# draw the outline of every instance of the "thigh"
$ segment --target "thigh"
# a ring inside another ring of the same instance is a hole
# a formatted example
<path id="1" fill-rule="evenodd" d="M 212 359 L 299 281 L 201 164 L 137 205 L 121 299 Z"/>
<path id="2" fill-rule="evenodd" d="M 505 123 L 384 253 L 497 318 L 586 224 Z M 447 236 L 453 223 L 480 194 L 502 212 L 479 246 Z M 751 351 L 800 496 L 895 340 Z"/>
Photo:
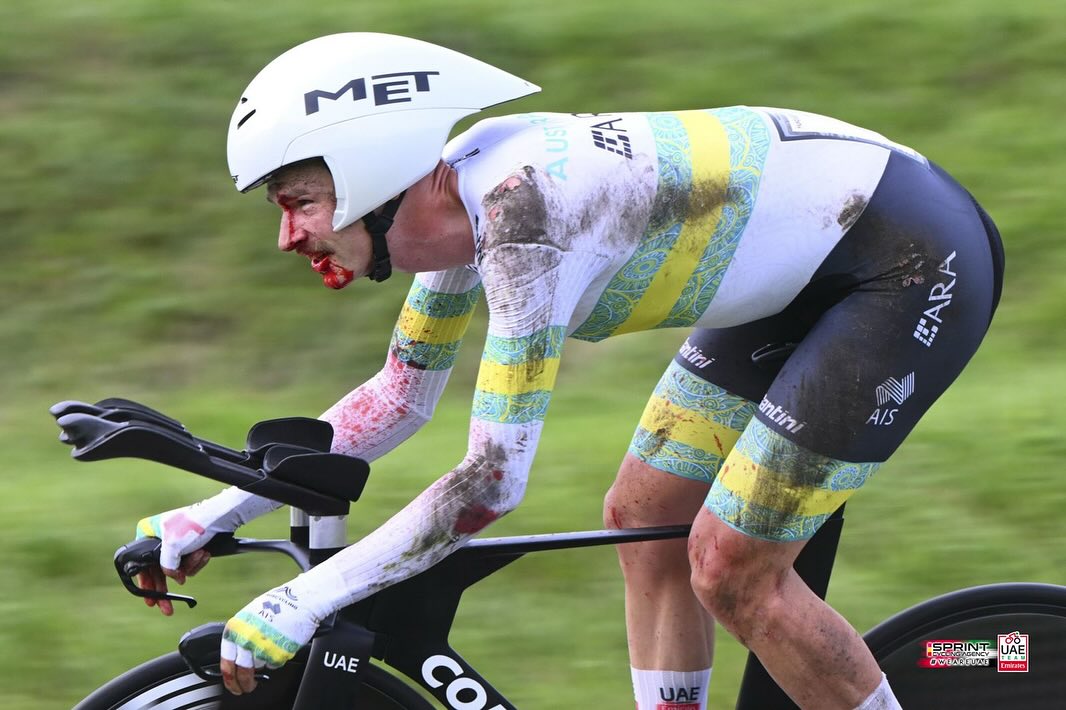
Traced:
<path id="1" fill-rule="evenodd" d="M 645 408 L 628 450 L 632 470 L 653 470 L 707 484 L 713 481 L 723 461 L 756 411 L 754 400 L 768 387 L 779 364 L 773 365 L 769 371 L 754 365 L 750 357 L 751 352 L 767 343 L 762 335 L 750 336 L 751 329 L 742 327 L 722 330 L 696 330 L 686 339 L 658 382 Z M 646 468 L 636 467 L 637 462 Z"/>
<path id="2" fill-rule="evenodd" d="M 729 453 L 786 361 L 827 307 L 838 299 L 837 290 L 819 283 L 808 289 L 781 313 L 750 323 L 723 329 L 695 329 L 684 341 L 650 397 L 629 448 L 630 456 L 656 470 L 707 483 L 712 482 Z"/>

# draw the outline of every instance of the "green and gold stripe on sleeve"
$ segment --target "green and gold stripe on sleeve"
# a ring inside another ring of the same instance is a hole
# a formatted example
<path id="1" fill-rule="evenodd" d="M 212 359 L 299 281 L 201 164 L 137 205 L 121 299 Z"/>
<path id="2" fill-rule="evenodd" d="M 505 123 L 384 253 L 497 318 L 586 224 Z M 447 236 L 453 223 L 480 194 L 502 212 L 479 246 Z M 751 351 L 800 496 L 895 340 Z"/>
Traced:
<path id="1" fill-rule="evenodd" d="M 452 366 L 482 289 L 480 284 L 466 292 L 458 293 L 448 293 L 433 291 L 423 286 L 416 280 L 412 286 L 399 317 L 392 337 L 391 350 L 397 359 L 409 366 L 427 370 L 447 370 Z"/>
<path id="2" fill-rule="evenodd" d="M 502 423 L 522 423 L 543 420 L 559 366 L 562 344 L 566 336 L 566 326 L 549 326 L 530 335 L 517 337 L 487 336 L 478 377 L 472 416 L 480 419 Z"/>

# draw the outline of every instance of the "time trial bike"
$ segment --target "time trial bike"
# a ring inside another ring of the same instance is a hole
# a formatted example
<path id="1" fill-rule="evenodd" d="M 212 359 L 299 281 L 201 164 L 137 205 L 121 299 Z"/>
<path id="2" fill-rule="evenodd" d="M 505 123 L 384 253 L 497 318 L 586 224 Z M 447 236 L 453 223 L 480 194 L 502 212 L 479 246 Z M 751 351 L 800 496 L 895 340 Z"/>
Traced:
<path id="1" fill-rule="evenodd" d="M 183 635 L 178 650 L 142 664 L 103 685 L 76 706 L 75 710 L 343 709 L 374 710 L 513 710 L 516 706 L 448 643 L 463 591 L 528 553 L 687 537 L 688 525 L 473 539 L 432 568 L 343 609 L 321 626 L 313 641 L 282 668 L 257 673 L 261 686 L 253 693 L 235 697 L 224 690 L 219 670 L 221 623 L 203 625 Z M 305 571 L 344 547 L 350 503 L 359 499 L 370 471 L 366 461 L 330 452 L 333 433 L 329 423 L 307 417 L 270 420 L 253 425 L 240 451 L 192 435 L 179 421 L 131 400 L 111 398 L 92 404 L 68 400 L 51 407 L 74 458 L 83 462 L 132 456 L 183 469 L 292 506 L 289 540 L 257 540 L 217 534 L 206 547 L 214 557 L 253 552 L 283 553 Z M 936 709 L 1062 708 L 1066 687 L 1066 587 L 1030 582 L 972 587 L 928 600 L 887 619 L 863 636 L 904 708 Z M 842 506 L 804 548 L 795 565 L 800 576 L 821 598 L 825 596 L 843 522 Z M 192 597 L 141 589 L 133 582 L 137 574 L 158 562 L 160 540 L 146 537 L 119 547 L 113 560 L 121 582 L 134 595 L 196 605 Z M 735 707 L 747 710 L 772 710 L 795 707 L 771 679 L 754 655 L 749 655 Z"/>

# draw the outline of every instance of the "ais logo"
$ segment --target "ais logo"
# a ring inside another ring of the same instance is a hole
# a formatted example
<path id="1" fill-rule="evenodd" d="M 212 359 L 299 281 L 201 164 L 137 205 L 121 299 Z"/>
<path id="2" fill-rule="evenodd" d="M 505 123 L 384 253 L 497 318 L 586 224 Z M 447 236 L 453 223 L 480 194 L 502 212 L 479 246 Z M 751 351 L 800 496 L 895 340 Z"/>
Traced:
<path id="1" fill-rule="evenodd" d="M 875 393 L 876 401 L 878 406 L 868 418 L 865 423 L 877 426 L 890 426 L 894 421 L 895 416 L 899 411 L 898 406 L 892 408 L 891 404 L 901 405 L 915 392 L 915 373 L 913 372 L 901 378 L 890 377 L 876 388 Z"/>

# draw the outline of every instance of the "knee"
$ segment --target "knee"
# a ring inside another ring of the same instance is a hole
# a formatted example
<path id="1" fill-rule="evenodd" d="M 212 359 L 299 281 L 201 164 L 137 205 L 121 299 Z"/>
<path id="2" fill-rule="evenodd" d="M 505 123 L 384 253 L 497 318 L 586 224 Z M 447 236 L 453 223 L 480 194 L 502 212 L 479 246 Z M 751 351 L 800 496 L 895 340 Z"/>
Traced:
<path id="1" fill-rule="evenodd" d="M 639 526 L 639 523 L 634 525 L 634 515 L 630 512 L 632 508 L 632 501 L 622 494 L 621 486 L 616 483 L 608 489 L 603 502 L 603 523 L 607 529 L 619 529 Z"/>
<path id="2" fill-rule="evenodd" d="M 694 593 L 708 612 L 743 643 L 756 628 L 770 620 L 780 585 L 779 576 L 776 571 L 741 555 L 739 550 L 728 550 L 726 543 L 711 539 L 708 546 L 696 537 L 689 539 L 688 554 L 691 572 L 690 581 Z"/>
<path id="3" fill-rule="evenodd" d="M 681 524 L 688 522 L 683 515 L 671 510 L 667 503 L 657 500 L 653 491 L 644 491 L 643 494 L 630 485 L 616 481 L 605 494 L 603 506 L 603 523 L 609 529 L 637 528 L 662 525 Z"/>

